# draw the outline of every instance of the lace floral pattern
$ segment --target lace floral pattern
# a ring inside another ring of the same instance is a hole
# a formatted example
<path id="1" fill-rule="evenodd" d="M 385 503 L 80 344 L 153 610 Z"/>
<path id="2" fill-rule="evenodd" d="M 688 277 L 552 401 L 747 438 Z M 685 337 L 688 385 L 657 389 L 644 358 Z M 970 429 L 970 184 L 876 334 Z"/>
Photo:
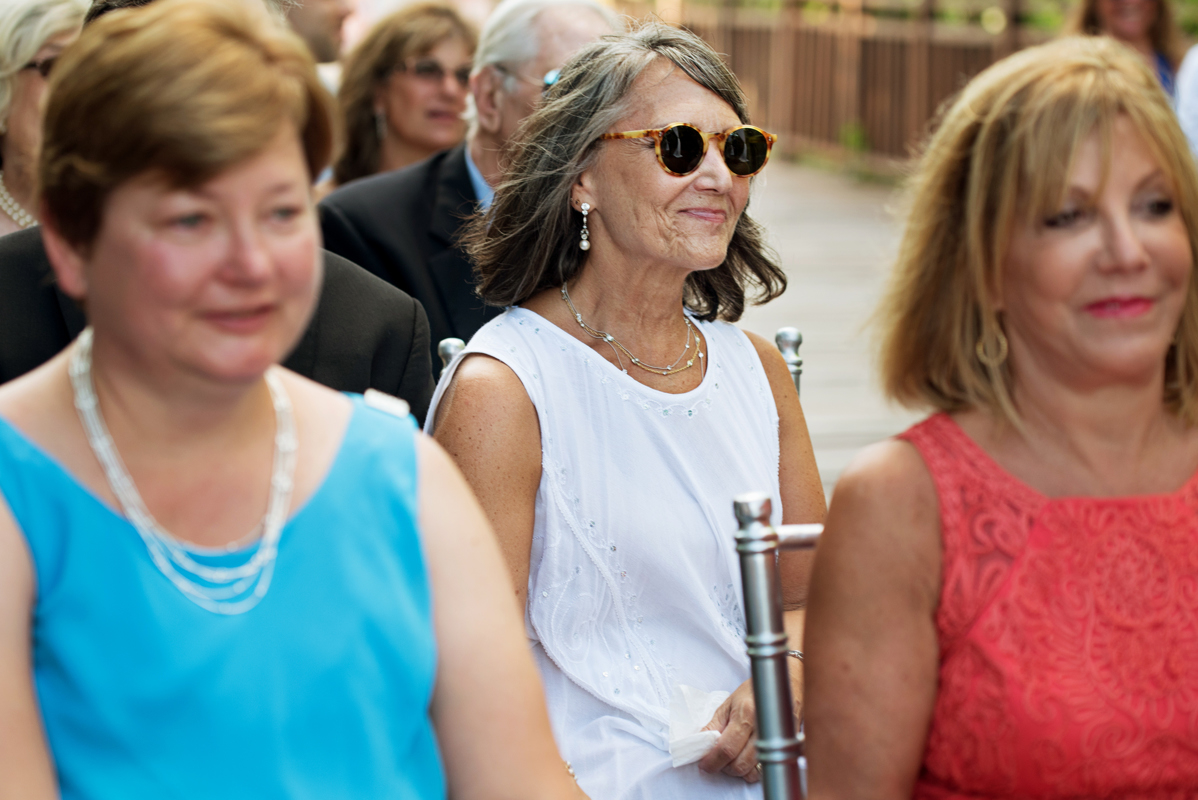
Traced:
<path id="1" fill-rule="evenodd" d="M 937 618 L 941 649 L 940 684 L 916 797 L 1075 796 L 1177 797 L 1198 791 L 1198 475 L 1173 494 L 1126 498 L 1045 498 L 1003 471 L 948 416 L 936 415 L 902 435 L 918 449 L 932 474 L 940 500 L 943 547 L 942 599 Z"/>

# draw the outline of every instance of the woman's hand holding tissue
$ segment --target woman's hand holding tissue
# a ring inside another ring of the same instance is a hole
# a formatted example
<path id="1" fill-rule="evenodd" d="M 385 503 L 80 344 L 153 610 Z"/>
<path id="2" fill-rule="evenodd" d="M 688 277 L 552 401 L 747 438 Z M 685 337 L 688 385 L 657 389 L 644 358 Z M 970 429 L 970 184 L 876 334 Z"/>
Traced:
<path id="1" fill-rule="evenodd" d="M 756 767 L 755 732 L 756 728 L 755 705 L 751 681 L 746 681 L 739 686 L 717 709 L 711 721 L 704 729 L 722 732 L 714 747 L 698 763 L 700 769 L 710 773 L 721 771 L 729 775 L 742 778 L 750 783 L 760 780 L 760 774 Z"/>
<path id="2" fill-rule="evenodd" d="M 722 732 L 715 745 L 698 763 L 699 768 L 710 773 L 721 771 L 729 775 L 743 778 L 746 782 L 753 783 L 760 780 L 761 774 L 758 769 L 755 745 L 756 735 L 755 702 L 751 680 L 743 683 L 719 706 L 711 720 L 702 730 Z M 788 663 L 797 720 L 801 715 L 803 688 L 802 663 L 796 659 L 788 659 Z M 800 619 L 798 629 L 800 642 L 802 628 Z"/>

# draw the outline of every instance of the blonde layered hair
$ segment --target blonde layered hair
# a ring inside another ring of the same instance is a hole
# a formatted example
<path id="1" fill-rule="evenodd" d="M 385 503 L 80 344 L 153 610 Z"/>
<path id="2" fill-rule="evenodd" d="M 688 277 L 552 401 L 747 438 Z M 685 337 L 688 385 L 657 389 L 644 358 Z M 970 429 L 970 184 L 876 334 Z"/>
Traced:
<path id="1" fill-rule="evenodd" d="M 992 353 L 1002 327 L 992 303 L 1015 224 L 1035 223 L 1059 211 L 1077 152 L 1092 133 L 1099 136 L 1104 163 L 1110 166 L 1112 127 L 1120 115 L 1129 119 L 1172 184 L 1193 254 L 1198 251 L 1198 179 L 1185 137 L 1156 78 L 1134 51 L 1108 38 L 1072 38 L 1022 51 L 996 64 L 977 76 L 950 106 L 926 147 L 910 185 L 910 215 L 887 293 L 877 316 L 881 337 L 881 377 L 886 394 L 905 405 L 951 411 L 983 407 L 1020 424 L 1012 399 L 1013 377 L 1008 363 L 986 367 L 975 350 L 983 340 Z M 1168 407 L 1188 422 L 1198 421 L 1198 281 L 1190 280 L 1175 345 L 1167 351 L 1164 399 Z"/>
<path id="2" fill-rule="evenodd" d="M 18 75 L 47 41 L 61 34 L 77 30 L 81 27 L 88 5 L 87 0 L 3 0 L 0 4 L 0 137 L 6 133 L 8 116 Z"/>

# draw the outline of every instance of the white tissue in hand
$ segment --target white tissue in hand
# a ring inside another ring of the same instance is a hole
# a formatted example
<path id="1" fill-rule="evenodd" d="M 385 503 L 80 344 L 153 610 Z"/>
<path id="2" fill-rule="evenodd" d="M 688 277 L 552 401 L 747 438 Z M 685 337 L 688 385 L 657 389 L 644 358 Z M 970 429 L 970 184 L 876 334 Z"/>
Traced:
<path id="1" fill-rule="evenodd" d="M 712 719 L 719 706 L 728 698 L 730 693 L 725 691 L 705 692 L 694 687 L 678 684 L 675 688 L 670 704 L 669 750 L 674 768 L 697 762 L 712 749 L 721 735 L 719 731 L 706 731 L 702 730 Z"/>

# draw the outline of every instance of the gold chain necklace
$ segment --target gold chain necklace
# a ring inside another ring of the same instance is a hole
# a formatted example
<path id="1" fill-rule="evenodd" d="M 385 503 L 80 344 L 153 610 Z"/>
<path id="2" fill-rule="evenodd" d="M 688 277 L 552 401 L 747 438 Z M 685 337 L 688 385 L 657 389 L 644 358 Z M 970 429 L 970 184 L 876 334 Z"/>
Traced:
<path id="1" fill-rule="evenodd" d="M 631 362 L 643 370 L 666 376 L 681 372 L 693 366 L 697 357 L 701 362 L 705 355 L 700 348 L 698 334 L 694 329 L 691 320 L 684 313 L 684 321 L 687 327 L 687 341 L 682 355 L 671 366 L 656 366 L 645 364 L 630 351 L 611 334 L 597 329 L 586 323 L 575 307 L 568 293 L 567 285 L 564 281 L 561 290 L 561 296 L 580 327 L 591 337 L 605 341 L 616 350 L 618 360 L 621 364 L 621 368 L 626 373 L 618 356 L 621 352 L 630 358 Z M 696 354 L 686 361 L 685 365 L 680 367 L 678 365 L 691 349 L 692 336 L 694 341 Z"/>

